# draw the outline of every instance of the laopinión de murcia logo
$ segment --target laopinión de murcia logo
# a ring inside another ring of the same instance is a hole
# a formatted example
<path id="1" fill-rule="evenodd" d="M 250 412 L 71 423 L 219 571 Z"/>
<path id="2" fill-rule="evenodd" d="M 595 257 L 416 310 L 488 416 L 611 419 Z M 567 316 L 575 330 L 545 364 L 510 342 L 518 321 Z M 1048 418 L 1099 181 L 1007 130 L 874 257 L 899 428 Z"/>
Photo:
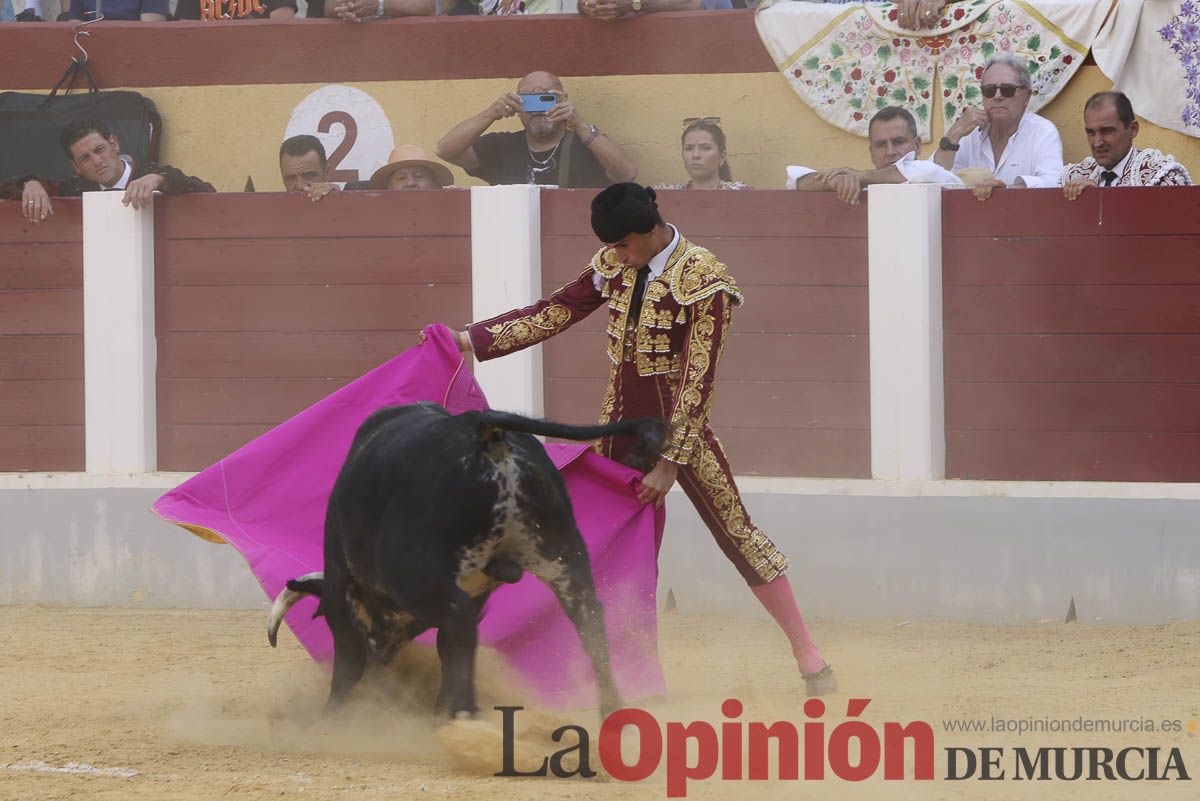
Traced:
<path id="1" fill-rule="evenodd" d="M 847 699 L 846 719 L 832 726 L 824 722 L 826 703 L 814 697 L 802 706 L 806 720 L 798 724 L 787 720 L 769 722 L 741 720 L 745 706 L 737 699 L 728 699 L 719 708 L 725 720 L 716 725 L 706 721 L 659 721 L 651 712 L 636 708 L 624 708 L 607 716 L 600 726 L 596 750 L 601 768 L 614 779 L 630 782 L 644 781 L 663 768 L 667 798 L 686 798 L 689 781 L 862 781 L 880 774 L 887 781 L 934 781 L 938 778 L 935 767 L 937 748 L 933 726 L 924 721 L 871 723 L 861 719 L 872 699 Z M 944 746 L 945 771 L 939 778 L 947 781 L 1191 781 L 1178 747 L 1130 746 L 1117 749 L 1101 747 Z M 539 766 L 516 766 L 516 718 L 524 706 L 496 706 L 502 717 L 503 752 L 497 777 L 594 778 L 592 735 L 583 725 L 566 724 L 553 731 Z M 1182 731 L 1182 723 L 1174 721 L 1176 731 Z"/>

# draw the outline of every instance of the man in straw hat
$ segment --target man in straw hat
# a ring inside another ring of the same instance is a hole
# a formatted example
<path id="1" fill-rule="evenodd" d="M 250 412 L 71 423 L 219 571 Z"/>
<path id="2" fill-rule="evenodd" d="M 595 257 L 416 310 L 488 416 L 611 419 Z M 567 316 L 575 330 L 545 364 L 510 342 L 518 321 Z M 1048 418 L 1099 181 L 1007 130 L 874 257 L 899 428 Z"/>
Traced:
<path id="1" fill-rule="evenodd" d="M 634 183 L 618 183 L 600 192 L 592 201 L 591 228 L 604 245 L 576 280 L 531 306 L 472 324 L 456 335 L 460 349 L 486 361 L 525 348 L 564 331 L 602 305 L 608 304 L 607 350 L 612 366 L 600 417 L 602 423 L 639 416 L 661 416 L 671 421 L 672 437 L 655 465 L 632 465 L 646 472 L 638 495 L 643 502 L 660 504 L 677 479 L 723 552 L 787 635 L 810 696 L 835 692 L 837 681 L 808 633 L 786 575 L 790 562 L 768 537 L 753 524 L 739 494 L 723 449 L 708 422 L 719 359 L 726 340 L 732 311 L 744 298 L 723 264 L 711 252 L 692 243 L 660 216 L 654 191 Z M 629 456 L 627 442 L 606 438 L 596 445 L 601 453 L 620 462 Z"/>
<path id="2" fill-rule="evenodd" d="M 389 157 L 389 162 L 374 173 L 369 182 L 369 188 L 375 190 L 427 190 L 443 188 L 454 184 L 454 179 L 449 169 L 443 164 L 431 159 L 423 149 L 414 145 L 401 145 L 394 148 Z"/>

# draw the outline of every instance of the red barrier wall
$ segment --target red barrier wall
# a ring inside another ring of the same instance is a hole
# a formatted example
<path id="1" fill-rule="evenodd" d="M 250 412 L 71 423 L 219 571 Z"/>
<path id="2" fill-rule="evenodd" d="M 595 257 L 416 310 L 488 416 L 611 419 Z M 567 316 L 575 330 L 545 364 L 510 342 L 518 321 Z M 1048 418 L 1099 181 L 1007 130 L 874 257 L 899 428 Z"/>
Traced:
<path id="1" fill-rule="evenodd" d="M 339 193 L 314 204 L 305 197 L 277 194 L 199 195 L 163 198 L 156 202 L 156 269 L 158 349 L 158 449 L 160 470 L 194 470 L 205 466 L 415 343 L 417 331 L 430 321 L 466 322 L 470 315 L 470 193 L 449 191 L 438 193 Z"/>
<path id="2" fill-rule="evenodd" d="M 405 18 L 375 21 L 368 25 L 348 25 L 338 20 L 240 21 L 234 26 L 195 22 L 151 23 L 108 21 L 86 42 L 91 70 L 100 87 L 313 83 L 513 77 L 541 68 L 563 76 L 660 74 L 773 73 L 776 69 L 755 31 L 753 10 L 658 13 L 612 26 L 574 14 L 504 17 Z M 56 23 L 23 23 L 19 28 L 8 26 L 7 36 L 21 33 L 20 46 L 0 47 L 0 75 L 6 87 L 48 90 L 54 86 L 74 51 L 68 30 Z M 59 54 L 50 61 L 29 57 L 31 53 Z"/>
<path id="3" fill-rule="evenodd" d="M 867 312 L 866 207 L 849 208 L 830 196 L 788 192 L 679 192 L 661 192 L 660 209 L 691 240 L 712 249 L 727 265 L 747 297 L 745 305 L 734 313 L 731 335 L 721 365 L 712 421 L 738 474 L 789 476 L 866 477 L 870 472 Z M 573 422 L 595 422 L 608 372 L 602 315 L 600 311 L 544 345 L 546 415 Z M 558 190 L 542 194 L 544 292 L 549 293 L 578 276 L 598 247 L 588 222 L 591 191 Z"/>
<path id="4" fill-rule="evenodd" d="M 81 200 L 54 200 L 54 216 L 35 226 L 20 218 L 19 201 L 0 201 L 0 297 L 0 472 L 78 470 L 84 469 L 84 439 L 82 257 Z"/>
<path id="5" fill-rule="evenodd" d="M 1003 191 L 981 204 L 966 193 L 943 194 L 947 473 L 952 478 L 1034 480 L 1200 481 L 1200 230 L 1200 188 L 1089 190 L 1071 204 L 1056 190 Z"/>

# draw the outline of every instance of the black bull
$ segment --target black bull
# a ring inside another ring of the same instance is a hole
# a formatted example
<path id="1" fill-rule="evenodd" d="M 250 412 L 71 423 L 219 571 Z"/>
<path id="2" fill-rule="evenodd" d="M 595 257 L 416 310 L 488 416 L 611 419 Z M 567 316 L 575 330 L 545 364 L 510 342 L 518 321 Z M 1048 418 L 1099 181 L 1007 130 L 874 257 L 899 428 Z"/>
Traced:
<path id="1" fill-rule="evenodd" d="M 597 677 L 601 710 L 606 713 L 621 707 L 612 676 L 605 628 L 586 549 L 576 524 L 564 482 L 534 434 L 581 441 L 620 434 L 639 437 L 632 464 L 645 470 L 656 461 L 669 429 L 660 419 L 641 419 L 588 427 L 568 426 L 490 410 L 453 415 L 437 404 L 423 403 L 380 409 L 360 426 L 331 493 L 325 525 L 324 572 L 290 580 L 272 607 L 267 630 L 272 646 L 283 614 L 304 594 L 321 598 L 316 614 L 326 617 L 334 642 L 334 664 L 327 712 L 339 706 L 362 676 L 369 658 L 387 663 L 402 645 L 429 628 L 436 627 L 442 679 L 436 710 L 454 716 L 476 714 L 474 671 L 478 619 L 487 596 L 501 583 L 515 582 L 527 570 L 552 589 L 577 631 Z"/>

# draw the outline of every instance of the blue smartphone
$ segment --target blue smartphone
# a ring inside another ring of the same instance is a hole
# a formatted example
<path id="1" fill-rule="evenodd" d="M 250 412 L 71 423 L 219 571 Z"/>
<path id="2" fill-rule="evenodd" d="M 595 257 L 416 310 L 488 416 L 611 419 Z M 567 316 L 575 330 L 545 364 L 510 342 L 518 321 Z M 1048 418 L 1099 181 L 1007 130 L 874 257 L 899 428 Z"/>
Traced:
<path id="1" fill-rule="evenodd" d="M 547 93 L 523 93 L 519 95 L 521 99 L 523 110 L 528 113 L 544 113 L 549 111 L 555 107 L 557 103 L 557 99 L 556 95 Z"/>

